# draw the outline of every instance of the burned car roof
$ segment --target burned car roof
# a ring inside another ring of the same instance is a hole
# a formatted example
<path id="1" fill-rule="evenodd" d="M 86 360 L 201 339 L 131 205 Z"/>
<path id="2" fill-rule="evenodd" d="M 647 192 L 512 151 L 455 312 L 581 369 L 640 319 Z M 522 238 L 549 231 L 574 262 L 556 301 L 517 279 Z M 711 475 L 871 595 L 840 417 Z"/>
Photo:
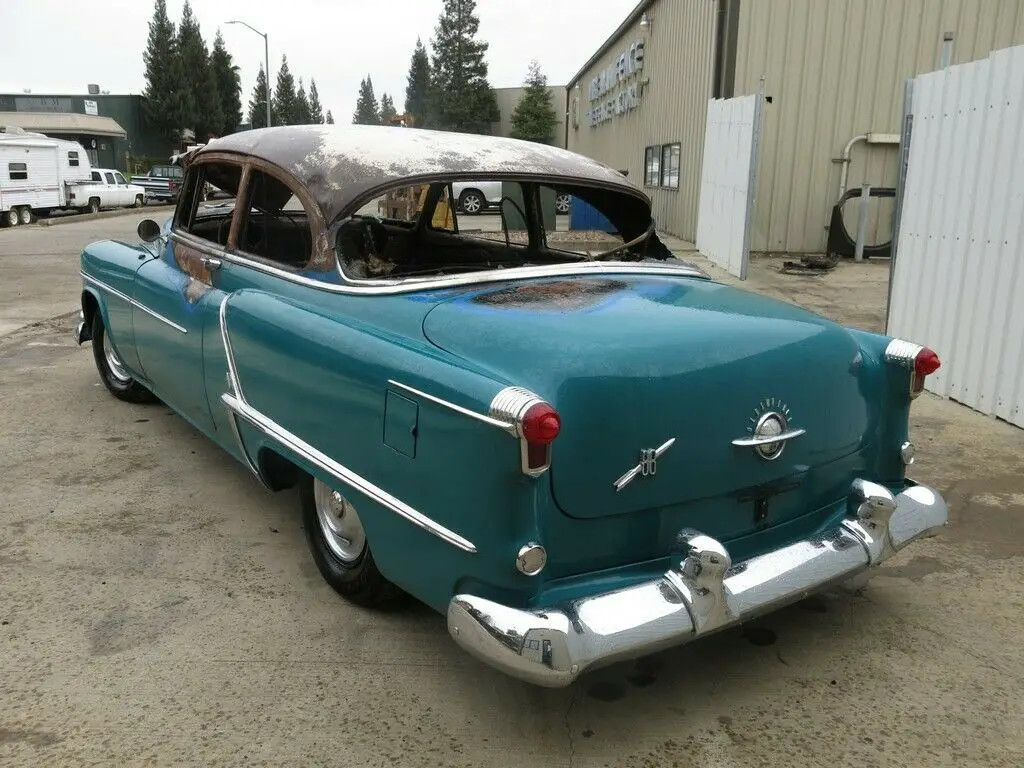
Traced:
<path id="1" fill-rule="evenodd" d="M 630 184 L 622 174 L 597 161 L 558 147 L 508 138 L 403 127 L 348 125 L 301 125 L 254 129 L 215 139 L 190 154 L 189 163 L 211 152 L 231 152 L 252 156 L 280 167 L 294 176 L 315 199 L 328 223 L 351 208 L 365 193 L 406 180 L 418 181 L 449 174 L 480 178 L 510 175 L 556 177 L 572 182 L 611 187 L 649 204 L 646 194 Z"/>

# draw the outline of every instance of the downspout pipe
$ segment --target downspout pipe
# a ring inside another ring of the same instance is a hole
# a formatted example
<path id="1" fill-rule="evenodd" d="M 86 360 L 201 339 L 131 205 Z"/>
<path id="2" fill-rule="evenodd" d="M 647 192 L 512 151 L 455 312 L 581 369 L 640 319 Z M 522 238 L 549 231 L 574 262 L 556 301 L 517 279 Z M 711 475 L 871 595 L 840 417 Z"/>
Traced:
<path id="1" fill-rule="evenodd" d="M 839 190 L 839 199 L 846 193 L 848 173 L 850 162 L 851 151 L 854 145 L 861 141 L 866 141 L 870 135 L 866 133 L 852 137 L 846 145 L 842 153 L 841 160 L 842 165 L 841 172 Z"/>

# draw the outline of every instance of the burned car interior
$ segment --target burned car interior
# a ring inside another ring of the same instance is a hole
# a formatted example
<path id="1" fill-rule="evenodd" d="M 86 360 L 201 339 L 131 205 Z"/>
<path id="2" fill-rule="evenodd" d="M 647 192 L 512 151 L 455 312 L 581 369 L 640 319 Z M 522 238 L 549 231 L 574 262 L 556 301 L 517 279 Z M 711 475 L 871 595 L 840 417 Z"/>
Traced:
<path id="1" fill-rule="evenodd" d="M 652 221 L 643 204 L 630 196 L 596 187 L 559 185 L 557 190 L 535 179 L 506 180 L 500 204 L 494 215 L 501 220 L 497 232 L 480 229 L 475 217 L 459 213 L 451 203 L 453 178 L 391 189 L 368 202 L 337 225 L 332 240 L 345 276 L 354 279 L 376 279 L 442 275 L 487 270 L 570 263 L 594 259 L 629 261 L 672 258 L 672 254 L 657 239 Z M 611 221 L 618 240 L 614 247 L 596 256 L 562 248 L 549 237 L 554 230 L 554 194 L 568 194 L 587 202 Z M 551 210 L 545 216 L 545 201 Z"/>

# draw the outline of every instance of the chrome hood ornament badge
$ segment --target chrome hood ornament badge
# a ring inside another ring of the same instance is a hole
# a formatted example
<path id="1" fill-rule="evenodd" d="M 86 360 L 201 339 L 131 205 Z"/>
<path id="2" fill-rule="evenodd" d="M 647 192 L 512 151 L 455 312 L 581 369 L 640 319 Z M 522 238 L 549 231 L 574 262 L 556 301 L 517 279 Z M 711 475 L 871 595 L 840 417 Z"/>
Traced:
<path id="1" fill-rule="evenodd" d="M 645 477 L 655 475 L 657 470 L 657 461 L 675 442 L 677 438 L 671 438 L 657 448 L 648 448 L 640 450 L 640 460 L 638 464 L 629 470 L 613 483 L 617 492 L 622 490 L 638 476 Z"/>
<path id="2" fill-rule="evenodd" d="M 750 425 L 747 429 L 749 436 L 732 440 L 732 445 L 740 447 L 752 447 L 757 455 L 768 461 L 776 460 L 782 453 L 788 441 L 805 434 L 806 430 L 802 428 L 790 428 L 791 412 L 787 405 L 777 398 L 770 398 L 762 401 L 754 411 L 754 415 L 749 420 Z"/>

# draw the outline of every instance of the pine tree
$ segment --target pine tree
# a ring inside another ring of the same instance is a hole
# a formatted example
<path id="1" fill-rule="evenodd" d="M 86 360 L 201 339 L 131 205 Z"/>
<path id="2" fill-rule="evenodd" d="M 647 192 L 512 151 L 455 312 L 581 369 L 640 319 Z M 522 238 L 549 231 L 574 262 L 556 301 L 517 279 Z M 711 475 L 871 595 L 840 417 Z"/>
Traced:
<path id="1" fill-rule="evenodd" d="M 394 106 L 393 100 L 389 94 L 383 92 L 380 103 L 380 123 L 383 125 L 390 125 L 392 117 L 396 116 L 397 112 Z"/>
<path id="2" fill-rule="evenodd" d="M 334 124 L 335 122 L 332 114 L 330 110 L 328 110 L 326 114 L 325 123 L 328 124 Z"/>
<path id="3" fill-rule="evenodd" d="M 276 87 L 273 97 L 272 107 L 274 114 L 274 122 L 278 125 L 296 125 L 297 111 L 297 99 L 294 86 L 294 79 L 288 67 L 286 55 L 282 55 L 282 63 L 277 75 Z"/>
<path id="4" fill-rule="evenodd" d="M 380 110 L 374 93 L 371 79 L 369 74 L 361 83 L 355 111 L 352 120 L 353 124 L 374 125 L 380 124 Z"/>
<path id="5" fill-rule="evenodd" d="M 427 121 L 430 126 L 445 130 L 484 134 L 489 133 L 492 124 L 500 118 L 494 93 L 487 80 L 488 68 L 485 57 L 489 44 L 475 39 L 479 26 L 475 0 L 444 0 L 443 9 L 432 41 L 431 82 L 427 106 Z"/>
<path id="6" fill-rule="evenodd" d="M 176 28 L 167 15 L 166 0 L 155 0 L 153 17 L 149 24 L 149 35 L 143 57 L 145 67 L 144 112 L 149 123 L 169 145 L 176 148 L 181 143 L 181 132 L 187 121 L 187 89 L 177 52 Z"/>
<path id="7" fill-rule="evenodd" d="M 206 45 L 202 37 L 199 25 L 192 11 L 189 1 L 185 0 L 182 17 L 178 27 L 178 52 L 191 102 L 188 114 L 189 120 L 184 127 L 193 128 L 197 142 L 205 142 L 210 134 L 217 134 L 223 125 L 224 119 L 217 88 L 217 84 Z"/>
<path id="8" fill-rule="evenodd" d="M 302 125 L 310 124 L 311 120 L 311 107 L 304 87 L 302 78 L 300 76 L 299 81 L 299 87 L 296 96 L 296 105 L 295 124 Z"/>
<path id="9" fill-rule="evenodd" d="M 319 99 L 318 90 L 316 86 L 315 79 L 311 79 L 309 94 L 310 121 L 314 124 L 322 124 L 324 121 L 324 117 L 321 104 Z"/>
<path id="10" fill-rule="evenodd" d="M 253 129 L 267 127 L 266 111 L 267 107 L 267 96 L 268 90 L 266 74 L 261 64 L 258 73 L 256 83 L 251 96 L 248 107 L 248 121 Z M 276 122 L 273 117 L 272 121 Z"/>
<path id="11" fill-rule="evenodd" d="M 241 87 L 240 68 L 234 64 L 231 56 L 226 49 L 220 30 L 218 28 L 211 54 L 211 67 L 214 73 L 220 103 L 223 115 L 223 121 L 217 132 L 220 135 L 227 135 L 236 131 L 242 120 Z"/>
<path id="12" fill-rule="evenodd" d="M 537 60 L 533 60 L 530 64 L 528 75 L 524 84 L 525 89 L 511 117 L 511 137 L 541 143 L 551 143 L 557 121 L 550 91 L 547 87 L 547 77 L 541 73 Z"/>
<path id="13" fill-rule="evenodd" d="M 416 46 L 412 55 L 408 74 L 405 101 L 405 112 L 414 116 L 415 124 L 418 125 L 425 121 L 428 95 L 430 84 L 430 65 L 427 51 L 420 38 L 417 38 Z"/>

